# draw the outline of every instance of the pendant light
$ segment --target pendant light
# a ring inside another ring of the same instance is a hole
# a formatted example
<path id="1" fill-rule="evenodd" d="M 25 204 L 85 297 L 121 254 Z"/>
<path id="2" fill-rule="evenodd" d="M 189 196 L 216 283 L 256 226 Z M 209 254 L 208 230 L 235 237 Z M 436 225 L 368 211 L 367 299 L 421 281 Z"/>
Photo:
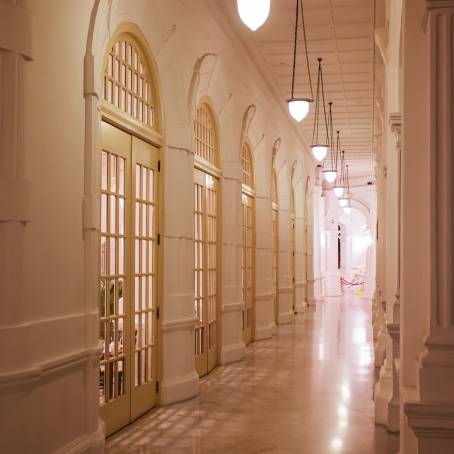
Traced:
<path id="1" fill-rule="evenodd" d="M 329 145 L 329 137 L 324 90 L 322 69 L 321 65 L 322 59 L 318 58 L 319 63 L 318 68 L 317 86 L 315 102 L 314 123 L 312 142 L 311 146 L 313 155 L 317 161 L 321 162 L 326 157 Z M 321 115 L 324 122 L 324 129 L 321 134 L 326 136 L 320 139 L 320 126 Z"/>
<path id="2" fill-rule="evenodd" d="M 340 206 L 344 208 L 345 207 L 348 205 L 348 199 L 346 198 L 340 198 L 339 201 Z"/>
<path id="3" fill-rule="evenodd" d="M 291 92 L 291 97 L 287 101 L 290 115 L 297 121 L 300 122 L 306 117 L 309 111 L 310 102 L 313 102 L 313 92 L 311 76 L 310 72 L 307 45 L 306 31 L 304 17 L 302 0 L 296 0 L 296 10 L 295 25 L 294 38 L 293 61 L 292 75 Z M 301 8 L 301 16 L 306 62 L 309 83 L 310 87 L 311 97 L 309 98 L 300 97 L 300 98 L 294 96 L 296 65 L 296 61 L 298 38 L 299 12 Z"/>
<path id="4" fill-rule="evenodd" d="M 323 171 L 325 179 L 328 183 L 332 183 L 335 181 L 337 174 L 337 153 L 335 150 L 333 132 L 332 106 L 332 101 L 329 104 L 329 120 L 330 142 L 330 147 L 329 159 L 327 164 L 327 168 Z"/>
<path id="5" fill-rule="evenodd" d="M 344 170 L 345 162 L 344 151 L 341 152 L 340 174 L 340 176 L 338 172 L 338 177 L 334 186 L 333 191 L 338 198 L 339 198 L 343 195 L 344 191 Z M 338 148 L 339 146 L 339 141 L 338 143 Z"/>
<path id="6" fill-rule="evenodd" d="M 335 192 L 336 197 L 340 198 L 342 196 L 343 192 L 343 190 L 344 190 L 342 186 L 335 186 L 333 189 L 334 194 Z"/>
<path id="7" fill-rule="evenodd" d="M 255 31 L 265 23 L 268 17 L 270 10 L 270 6 L 271 0 L 237 0 L 237 5 L 238 13 L 243 23 L 249 28 L 253 31 Z"/>
<path id="8" fill-rule="evenodd" d="M 345 168 L 345 191 L 344 195 L 338 200 L 342 208 L 343 207 L 345 214 L 350 214 L 351 210 L 350 203 L 350 190 L 348 165 L 346 165 Z"/>

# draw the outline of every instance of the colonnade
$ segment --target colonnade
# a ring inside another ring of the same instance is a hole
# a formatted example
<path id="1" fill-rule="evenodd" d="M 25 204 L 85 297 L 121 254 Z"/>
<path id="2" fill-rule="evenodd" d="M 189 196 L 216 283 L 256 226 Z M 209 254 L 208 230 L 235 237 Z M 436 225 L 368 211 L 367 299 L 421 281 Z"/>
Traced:
<path id="1" fill-rule="evenodd" d="M 377 284 L 373 302 L 373 314 L 376 366 L 380 371 L 375 388 L 375 405 L 376 423 L 383 425 L 391 432 L 400 432 L 400 454 L 451 453 L 454 448 L 454 371 L 452 356 L 454 350 L 453 297 L 451 293 L 452 223 L 452 132 L 453 106 L 452 39 L 454 11 L 454 1 L 400 1 L 377 4 L 376 16 L 385 18 L 377 23 L 375 44 L 379 58 L 375 74 L 383 74 L 376 81 L 377 106 L 382 102 L 382 114 L 378 111 L 375 132 L 377 140 L 377 176 L 379 204 L 379 219 L 377 265 Z"/>

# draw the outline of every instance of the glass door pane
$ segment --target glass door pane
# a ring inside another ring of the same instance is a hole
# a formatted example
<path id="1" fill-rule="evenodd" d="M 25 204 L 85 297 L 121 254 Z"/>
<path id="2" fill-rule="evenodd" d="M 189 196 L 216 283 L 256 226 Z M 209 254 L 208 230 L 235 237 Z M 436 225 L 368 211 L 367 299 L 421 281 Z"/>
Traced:
<path id="1" fill-rule="evenodd" d="M 195 331 L 195 348 L 196 368 L 200 376 L 207 374 L 216 366 L 217 360 L 217 188 L 218 182 L 216 178 L 196 168 L 194 174 L 194 280 L 195 290 L 194 308 L 198 321 Z"/>
<path id="2" fill-rule="evenodd" d="M 278 210 L 273 208 L 272 211 L 272 232 L 273 248 L 272 271 L 273 287 L 273 291 L 274 305 L 273 306 L 275 323 L 278 324 L 278 257 L 279 251 L 278 246 Z"/>
<path id="3" fill-rule="evenodd" d="M 139 139 L 132 137 L 132 154 L 133 166 L 132 177 L 133 201 L 134 205 L 132 220 L 133 241 L 131 248 L 132 277 L 133 281 L 132 289 L 133 311 L 131 319 L 131 331 L 133 335 L 131 345 L 131 353 L 133 365 L 131 415 L 132 420 L 138 417 L 154 406 L 157 400 L 156 383 L 156 372 L 157 286 L 156 278 L 157 272 L 157 213 L 158 189 L 157 166 L 158 150 L 151 145 Z"/>
<path id="4" fill-rule="evenodd" d="M 253 340 L 254 318 L 254 280 L 255 276 L 254 263 L 254 199 L 247 194 L 243 194 L 243 224 L 242 228 L 243 242 L 242 267 L 243 299 L 243 340 L 247 346 Z"/>
<path id="5" fill-rule="evenodd" d="M 130 175 L 128 170 L 130 161 L 131 137 L 127 134 L 106 123 L 102 123 L 101 178 L 100 229 L 100 281 L 99 304 L 100 324 L 99 337 L 103 344 L 103 350 L 99 368 L 99 398 L 101 415 L 106 422 L 106 433 L 110 434 L 129 422 L 130 395 L 129 390 L 129 378 L 130 360 L 127 347 L 129 341 L 128 318 L 128 309 L 129 305 L 126 246 L 128 239 L 128 231 L 126 227 L 126 215 L 129 204 L 128 194 L 125 190 L 129 183 Z"/>

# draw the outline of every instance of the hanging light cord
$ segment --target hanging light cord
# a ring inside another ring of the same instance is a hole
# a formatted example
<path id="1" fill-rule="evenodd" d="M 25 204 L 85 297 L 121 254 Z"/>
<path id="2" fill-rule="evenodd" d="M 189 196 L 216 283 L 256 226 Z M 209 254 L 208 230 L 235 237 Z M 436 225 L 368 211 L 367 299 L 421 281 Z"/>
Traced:
<path id="1" fill-rule="evenodd" d="M 350 191 L 349 174 L 349 167 L 350 166 L 346 165 L 346 172 L 347 188 L 347 198 L 350 198 Z"/>
<path id="2" fill-rule="evenodd" d="M 306 57 L 306 62 L 310 87 L 311 95 L 311 99 L 314 99 L 312 80 L 310 69 L 308 52 L 307 39 L 306 29 L 305 24 L 303 8 L 303 2 L 304 1 L 300 0 L 301 8 L 302 23 L 304 40 L 305 49 Z"/>
<path id="3" fill-rule="evenodd" d="M 329 145 L 330 139 L 329 140 L 328 124 L 325 95 L 324 89 L 323 74 L 321 66 L 322 58 L 318 58 L 319 66 L 318 65 L 317 88 L 315 101 L 314 126 L 312 140 L 312 144 L 319 145 L 319 138 L 320 116 L 320 90 L 321 92 L 323 107 L 324 112 L 323 112 L 325 123 L 326 141 L 325 145 Z"/>
<path id="4" fill-rule="evenodd" d="M 324 87 L 323 74 L 321 69 L 320 68 L 320 73 L 322 96 L 324 112 L 325 124 L 326 133 L 326 137 L 327 145 L 329 145 L 329 141 L 328 122 L 327 118 L 326 105 Z"/>
<path id="5" fill-rule="evenodd" d="M 344 155 L 344 151 L 342 151 L 341 154 L 341 161 L 340 168 L 341 166 L 340 172 L 339 183 L 338 187 L 344 187 L 344 178 L 345 180 L 344 173 L 345 162 Z"/>
<path id="6" fill-rule="evenodd" d="M 299 0 L 296 0 L 296 12 L 295 23 L 294 42 L 293 63 L 292 77 L 291 96 L 292 100 L 294 97 L 295 74 L 296 68 L 296 58 L 297 46 L 298 32 L 299 10 Z"/>
<path id="7" fill-rule="evenodd" d="M 293 61 L 292 76 L 291 95 L 291 99 L 295 98 L 294 97 L 295 78 L 296 70 L 296 60 L 298 40 L 299 11 L 301 7 L 301 16 L 303 32 L 304 43 L 306 58 L 306 63 L 310 88 L 311 95 L 311 99 L 315 98 L 314 97 L 312 79 L 310 69 L 308 52 L 307 39 L 303 8 L 303 4 L 302 0 L 296 0 L 295 30 L 294 35 L 294 42 Z"/>
<path id="8" fill-rule="evenodd" d="M 330 141 L 329 139 L 330 147 L 330 160 L 331 166 L 328 170 L 333 170 L 334 161 L 333 156 L 334 140 L 333 133 L 333 129 L 332 108 L 332 102 L 330 102 L 329 105 L 329 121 Z"/>
<path id="9" fill-rule="evenodd" d="M 319 119 L 320 115 L 319 108 L 320 103 L 319 99 L 320 95 L 321 71 L 321 63 L 322 59 L 318 58 L 319 65 L 318 68 L 317 83 L 317 87 L 315 103 L 314 124 L 312 140 L 312 144 L 316 145 L 320 144 L 318 143 L 319 133 Z"/>

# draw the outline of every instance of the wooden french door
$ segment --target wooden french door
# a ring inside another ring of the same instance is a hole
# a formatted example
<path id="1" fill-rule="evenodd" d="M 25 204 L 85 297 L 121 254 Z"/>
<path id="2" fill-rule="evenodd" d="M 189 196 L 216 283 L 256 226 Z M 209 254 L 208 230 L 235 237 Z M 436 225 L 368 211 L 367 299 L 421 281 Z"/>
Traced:
<path id="1" fill-rule="evenodd" d="M 247 346 L 254 339 L 255 311 L 255 260 L 254 221 L 255 217 L 254 214 L 255 206 L 253 197 L 244 193 L 242 195 L 243 214 L 242 225 L 243 247 L 242 254 L 242 287 L 243 309 L 243 340 Z"/>
<path id="2" fill-rule="evenodd" d="M 296 222 L 295 203 L 294 192 L 292 188 L 291 193 L 291 202 L 290 225 L 290 236 L 290 258 L 291 262 L 290 264 L 292 284 L 292 304 L 293 312 L 296 313 Z"/>
<path id="3" fill-rule="evenodd" d="M 278 292 L 278 272 L 279 250 L 279 237 L 278 220 L 279 212 L 277 206 L 276 208 L 273 203 L 272 214 L 272 230 L 273 250 L 272 269 L 273 291 L 273 298 L 274 302 L 273 306 L 275 323 L 278 324 L 279 307 Z"/>
<path id="4" fill-rule="evenodd" d="M 200 376 L 206 375 L 217 365 L 217 268 L 218 204 L 218 179 L 200 170 L 194 169 L 194 226 L 195 230 L 194 249 L 195 312 L 199 321 L 195 330 L 195 355 L 196 369 Z"/>
<path id="5" fill-rule="evenodd" d="M 157 173 L 158 149 L 147 143 L 103 121 L 102 128 L 101 180 L 100 269 L 100 339 L 104 345 L 100 366 L 99 391 L 100 413 L 106 424 L 106 436 L 131 422 L 154 406 L 157 400 L 156 378 L 157 354 L 156 342 L 157 320 L 157 220 L 158 180 Z"/>

